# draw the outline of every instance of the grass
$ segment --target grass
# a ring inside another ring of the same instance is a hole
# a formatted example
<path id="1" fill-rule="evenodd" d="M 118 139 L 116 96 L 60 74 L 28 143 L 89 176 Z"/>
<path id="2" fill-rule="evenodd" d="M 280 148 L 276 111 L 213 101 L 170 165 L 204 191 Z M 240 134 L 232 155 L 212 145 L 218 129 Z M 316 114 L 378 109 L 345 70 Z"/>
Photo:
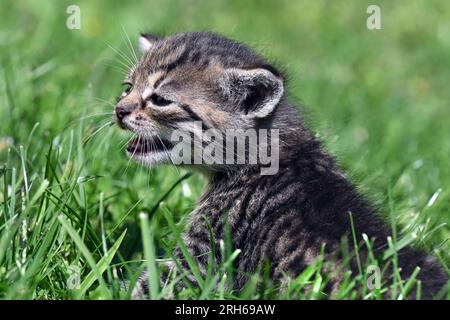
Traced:
<path id="1" fill-rule="evenodd" d="M 378 1 L 382 11 L 382 30 L 368 31 L 365 24 L 368 1 L 220 1 L 117 2 L 113 1 L 5 1 L 0 17 L 0 298 L 12 299 L 125 299 L 130 297 L 129 283 L 133 283 L 144 267 L 148 267 L 153 283 L 176 244 L 182 245 L 180 233 L 201 192 L 204 182 L 202 177 L 169 167 L 150 170 L 128 162 L 122 150 L 127 137 L 110 124 L 115 97 L 120 92 L 121 70 L 126 62 L 119 52 L 131 55 L 127 35 L 135 42 L 139 31 L 147 30 L 162 33 L 191 30 L 213 30 L 250 44 L 288 72 L 291 99 L 304 104 L 302 111 L 313 129 L 349 175 L 372 200 L 394 228 L 384 260 L 396 264 L 396 251 L 406 245 L 413 245 L 434 253 L 448 270 L 450 259 L 449 240 L 450 202 L 450 120 L 448 80 L 450 39 L 449 3 L 441 1 Z M 240 254 L 225 242 L 213 245 L 211 250 L 222 250 L 226 260 L 218 267 L 212 260 L 206 278 L 200 279 L 198 269 L 184 250 L 192 274 L 173 274 L 162 288 L 153 285 L 152 298 L 235 299 L 327 299 L 322 292 L 329 275 L 325 261 L 320 260 L 310 266 L 296 279 L 291 279 L 282 293 L 267 279 L 267 267 L 254 274 L 239 295 L 230 286 L 233 277 L 232 262 Z M 383 283 L 380 289 L 370 291 L 366 282 L 371 275 L 363 264 L 359 275 L 351 275 L 345 267 L 338 295 L 340 299 L 378 299 L 390 284 Z M 402 298 L 420 284 L 414 278 L 401 280 L 398 274 L 394 277 L 392 299 Z M 75 3 L 81 7 L 81 30 L 66 29 L 66 7 Z M 186 276 L 198 277 L 199 288 L 189 286 Z M 188 288 L 178 293 L 177 281 L 185 281 Z M 359 245 L 370 247 L 370 239 Z M 439 297 L 450 297 L 444 290 Z"/>

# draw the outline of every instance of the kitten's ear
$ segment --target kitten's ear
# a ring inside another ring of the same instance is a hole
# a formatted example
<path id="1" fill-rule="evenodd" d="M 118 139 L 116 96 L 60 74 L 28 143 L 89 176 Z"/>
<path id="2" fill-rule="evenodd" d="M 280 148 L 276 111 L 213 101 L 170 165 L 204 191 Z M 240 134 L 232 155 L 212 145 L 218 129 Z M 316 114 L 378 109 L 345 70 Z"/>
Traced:
<path id="1" fill-rule="evenodd" d="M 160 38 L 156 36 L 148 33 L 141 33 L 139 40 L 139 46 L 142 53 L 145 53 L 149 51 L 159 39 Z"/>
<path id="2" fill-rule="evenodd" d="M 250 118 L 264 118 L 268 116 L 272 113 L 282 97 L 284 92 L 283 80 L 279 72 L 271 66 L 261 66 L 256 68 L 246 69 L 232 68 L 226 69 L 220 81 L 219 85 L 229 98 L 231 98 L 235 104 L 239 105 L 240 109 Z"/>

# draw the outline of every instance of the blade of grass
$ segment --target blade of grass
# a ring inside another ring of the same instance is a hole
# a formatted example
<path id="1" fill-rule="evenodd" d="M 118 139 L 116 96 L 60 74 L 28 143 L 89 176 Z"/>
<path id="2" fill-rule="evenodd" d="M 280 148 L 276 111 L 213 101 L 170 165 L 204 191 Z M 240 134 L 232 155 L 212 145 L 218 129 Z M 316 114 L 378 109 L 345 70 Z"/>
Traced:
<path id="1" fill-rule="evenodd" d="M 407 298 L 409 293 L 412 289 L 415 282 L 416 282 L 416 278 L 420 271 L 421 270 L 420 267 L 416 267 L 412 274 L 404 286 L 401 293 L 399 297 L 400 300 L 404 298 Z"/>
<path id="2" fill-rule="evenodd" d="M 99 261 L 96 266 L 96 268 L 100 274 L 103 274 L 104 272 L 110 265 L 126 234 L 126 229 L 121 235 L 106 253 Z M 78 299 L 85 295 L 86 292 L 93 284 L 98 278 L 97 271 L 96 273 L 93 268 L 88 274 L 80 285 L 79 291 L 77 293 Z"/>
<path id="3" fill-rule="evenodd" d="M 101 286 L 105 293 L 110 296 L 110 293 L 102 277 L 102 274 L 98 268 L 96 263 L 94 259 L 88 249 L 75 229 L 71 225 L 68 220 L 65 219 L 61 214 L 58 219 L 64 228 L 70 236 L 75 243 L 78 248 L 85 258 L 88 264 L 94 273 Z"/>
<path id="4" fill-rule="evenodd" d="M 1 237 L 0 242 L 0 264 L 1 266 L 6 250 L 7 252 L 7 247 L 10 243 L 13 237 L 21 225 L 23 220 L 25 219 L 34 206 L 34 205 L 46 191 L 49 184 L 48 180 L 44 180 L 32 198 L 27 204 L 26 208 L 20 214 L 13 223 L 11 227 L 6 230 L 5 234 Z"/>
<path id="5" fill-rule="evenodd" d="M 197 264 L 194 260 L 192 255 L 190 253 L 181 237 L 181 235 L 176 226 L 171 215 L 168 210 L 163 210 L 163 214 L 168 224 L 168 225 L 172 232 L 183 255 L 200 288 L 203 290 L 204 286 L 204 281 L 201 275 L 200 270 Z"/>
<path id="6" fill-rule="evenodd" d="M 144 252 L 144 256 L 146 261 L 148 280 L 149 287 L 150 299 L 154 300 L 159 298 L 159 293 L 160 281 L 159 270 L 156 261 L 156 255 L 153 237 L 153 234 L 149 225 L 149 219 L 148 214 L 144 213 L 140 213 L 141 228 L 143 243 Z"/>

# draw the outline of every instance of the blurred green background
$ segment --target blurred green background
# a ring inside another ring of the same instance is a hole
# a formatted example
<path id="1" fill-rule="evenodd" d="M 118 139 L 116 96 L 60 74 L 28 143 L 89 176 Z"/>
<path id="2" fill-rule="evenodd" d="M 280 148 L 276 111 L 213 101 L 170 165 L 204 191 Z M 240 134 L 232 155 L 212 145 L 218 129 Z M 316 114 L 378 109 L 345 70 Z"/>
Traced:
<path id="1" fill-rule="evenodd" d="M 182 31 L 205 30 L 214 31 L 250 45 L 288 74 L 288 91 L 293 102 L 301 106 L 303 116 L 352 179 L 380 209 L 381 214 L 394 217 L 401 234 L 416 232 L 416 244 L 429 250 L 438 248 L 444 260 L 449 261 L 450 211 L 450 92 L 449 87 L 450 53 L 450 1 L 410 1 L 221 1 L 45 1 L 1 0 L 0 19 L 0 165 L 7 163 L 0 194 L 3 204 L 0 221 L 7 220 L 9 189 L 15 190 L 19 198 L 24 189 L 32 196 L 48 172 L 49 158 L 53 164 L 51 183 L 60 203 L 66 203 L 90 224 L 99 235 L 106 231 L 115 240 L 125 228 L 129 230 L 120 250 L 123 260 L 130 261 L 140 255 L 140 238 L 137 214 L 142 211 L 149 212 L 184 172 L 171 168 L 145 169 L 127 161 L 122 148 L 125 136 L 115 127 L 102 127 L 111 117 L 116 96 L 120 94 L 124 59 L 118 51 L 131 56 L 127 37 L 136 47 L 139 32 L 146 31 L 164 35 Z M 10 291 L 11 285 L 26 275 L 32 289 L 25 292 L 24 297 L 66 297 L 62 285 L 42 283 L 81 257 L 68 241 L 31 274 L 26 271 L 40 240 L 38 233 L 28 244 L 28 257 L 17 266 L 15 256 L 24 250 L 18 235 L 15 244 L 2 247 L 5 257 L 0 263 L 0 292 L 14 296 L 21 290 Z M 164 200 L 169 210 L 180 220 L 194 207 L 204 183 L 201 177 L 193 176 L 174 189 Z M 377 4 L 381 8 L 382 30 L 368 30 L 366 26 L 368 4 Z M 78 5 L 81 10 L 81 30 L 69 30 L 66 26 L 68 5 Z M 152 225 L 158 226 L 155 237 L 158 247 L 165 246 L 170 233 L 156 213 Z M 42 217 L 43 221 L 49 221 L 62 210 L 57 204 Z M 31 226 L 39 215 L 38 209 L 32 208 L 28 218 Z M 11 169 L 16 168 L 16 184 L 11 186 Z M 104 211 L 104 222 L 99 215 L 100 206 Z M 7 228 L 6 223 L 0 230 L 1 235 Z"/>

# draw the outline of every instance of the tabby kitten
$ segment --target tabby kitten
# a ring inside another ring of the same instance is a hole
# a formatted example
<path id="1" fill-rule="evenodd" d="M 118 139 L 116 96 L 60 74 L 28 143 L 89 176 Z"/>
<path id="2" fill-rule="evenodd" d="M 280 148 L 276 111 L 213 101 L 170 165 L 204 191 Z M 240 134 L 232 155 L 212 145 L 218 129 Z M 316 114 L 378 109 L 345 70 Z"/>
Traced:
<path id="1" fill-rule="evenodd" d="M 242 250 L 234 264 L 238 272 L 235 278 L 234 288 L 239 291 L 245 283 L 247 276 L 269 261 L 271 279 L 281 282 L 285 276 L 294 277 L 316 260 L 324 246 L 325 257 L 338 262 L 341 257 L 339 248 L 343 238 L 349 238 L 348 243 L 352 243 L 349 212 L 352 216 L 358 243 L 362 243 L 363 234 L 374 240 L 375 253 L 380 254 L 385 248 L 389 231 L 370 205 L 358 193 L 337 167 L 332 157 L 326 153 L 298 116 L 297 109 L 288 102 L 284 90 L 285 81 L 281 73 L 245 45 L 208 32 L 180 33 L 164 38 L 147 35 L 140 37 L 140 45 L 144 53 L 141 59 L 130 71 L 125 81 L 126 89 L 120 97 L 116 109 L 118 124 L 136 135 L 127 148 L 129 157 L 146 165 L 172 163 L 171 150 L 175 147 L 170 135 L 176 130 L 194 137 L 211 128 L 224 134 L 227 129 L 277 129 L 279 145 L 277 151 L 278 171 L 271 175 L 261 175 L 261 164 L 208 164 L 204 162 L 191 165 L 208 173 L 209 184 L 196 209 L 191 214 L 189 226 L 183 236 L 190 253 L 194 256 L 202 273 L 206 272 L 210 249 L 210 234 L 206 220 L 210 222 L 216 242 L 224 238 L 224 227 L 228 224 L 231 231 L 233 248 Z M 404 248 L 399 253 L 399 267 L 403 278 L 409 277 L 417 265 L 421 268 L 418 278 L 422 281 L 422 298 L 430 298 L 447 282 L 448 277 L 432 258 L 411 248 Z M 134 298 L 145 297 L 148 292 L 147 276 L 144 272 L 133 293 Z M 326 289 L 332 294 L 339 285 L 339 271 Z M 180 259 L 183 268 L 188 268 L 179 249 L 173 254 Z M 367 255 L 362 245 L 360 254 L 363 265 Z M 205 148 L 204 143 L 188 145 L 194 148 Z M 353 260 L 354 275 L 359 272 Z M 216 260 L 222 259 L 218 249 Z M 201 122 L 201 126 L 194 126 L 194 122 Z"/>

